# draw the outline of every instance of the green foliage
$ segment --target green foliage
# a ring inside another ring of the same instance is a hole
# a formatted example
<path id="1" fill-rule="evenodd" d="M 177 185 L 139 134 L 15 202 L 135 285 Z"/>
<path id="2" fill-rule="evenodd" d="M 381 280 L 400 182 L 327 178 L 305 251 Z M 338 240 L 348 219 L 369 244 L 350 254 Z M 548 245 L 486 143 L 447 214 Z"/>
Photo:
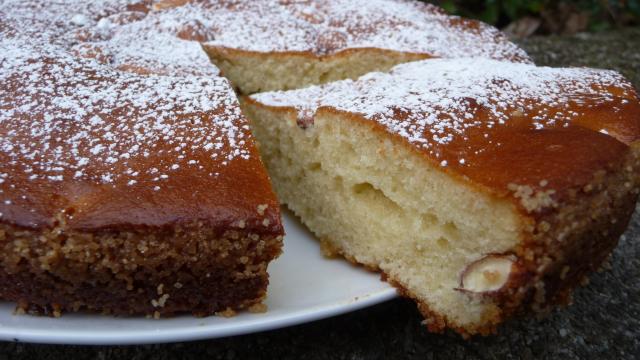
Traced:
<path id="1" fill-rule="evenodd" d="M 551 17 L 557 19 L 572 11 L 588 17 L 590 30 L 599 30 L 622 25 L 638 24 L 640 19 L 640 0 L 567 0 L 561 1 L 539 0 L 442 0 L 436 2 L 448 12 L 478 19 L 499 26 L 505 26 L 511 22 L 527 16 L 538 17 L 550 22 Z"/>

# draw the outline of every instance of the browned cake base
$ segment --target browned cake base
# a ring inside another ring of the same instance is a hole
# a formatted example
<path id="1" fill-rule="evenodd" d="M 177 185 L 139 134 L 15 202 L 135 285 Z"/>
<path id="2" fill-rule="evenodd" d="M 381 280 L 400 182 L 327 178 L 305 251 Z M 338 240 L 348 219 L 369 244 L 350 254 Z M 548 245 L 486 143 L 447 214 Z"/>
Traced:
<path id="1" fill-rule="evenodd" d="M 18 310 L 48 314 L 56 316 L 65 311 L 87 310 L 119 315 L 144 314 L 156 317 L 186 312 L 201 316 L 247 308 L 259 303 L 265 298 L 268 281 L 267 264 L 281 252 L 282 236 L 262 236 L 243 230 L 231 230 L 218 235 L 207 228 L 194 226 L 168 230 L 117 232 L 106 232 L 98 234 L 66 234 L 55 230 L 40 234 L 5 226 L 0 230 L 0 243 L 3 253 L 3 265 L 0 270 L 0 298 L 18 303 Z"/>

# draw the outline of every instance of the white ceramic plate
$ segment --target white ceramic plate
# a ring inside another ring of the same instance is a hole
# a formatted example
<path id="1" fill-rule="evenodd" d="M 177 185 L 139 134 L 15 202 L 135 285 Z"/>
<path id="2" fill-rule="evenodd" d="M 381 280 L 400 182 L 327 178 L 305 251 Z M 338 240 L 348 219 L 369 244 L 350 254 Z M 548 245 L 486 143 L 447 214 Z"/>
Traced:
<path id="1" fill-rule="evenodd" d="M 214 317 L 198 318 L 187 316 L 157 320 L 141 318 L 118 318 L 86 314 L 66 314 L 59 318 L 38 317 L 26 315 L 13 315 L 14 304 L 0 302 L 0 340 L 48 343 L 83 344 L 134 344 L 172 342 L 238 335 L 283 327 L 316 320 L 351 311 L 385 301 L 396 296 L 395 290 L 380 280 L 379 275 L 351 265 L 341 260 L 329 260 L 321 256 L 318 243 L 293 215 L 285 211 L 284 220 L 286 233 L 284 254 L 268 267 L 271 275 L 267 302 L 268 312 L 260 314 L 243 313 L 231 318 Z"/>

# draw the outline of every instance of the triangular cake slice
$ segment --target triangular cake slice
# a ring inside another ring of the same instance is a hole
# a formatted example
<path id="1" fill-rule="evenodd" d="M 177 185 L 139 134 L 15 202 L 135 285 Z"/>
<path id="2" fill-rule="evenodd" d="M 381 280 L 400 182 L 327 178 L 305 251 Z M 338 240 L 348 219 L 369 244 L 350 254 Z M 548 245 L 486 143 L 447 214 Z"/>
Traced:
<path id="1" fill-rule="evenodd" d="M 103 65 L 93 57 L 78 57 L 73 49 L 65 48 L 62 37 L 53 36 L 49 44 L 45 28 L 37 39 L 5 21 L 0 28 L 0 223 L 0 299 L 18 302 L 21 309 L 55 314 L 82 309 L 115 314 L 143 314 L 161 316 L 185 312 L 204 315 L 251 307 L 264 300 L 268 281 L 267 264 L 281 252 L 283 231 L 278 204 L 254 143 L 248 122 L 227 79 L 213 75 L 201 76 L 145 76 Z M 55 28 L 54 12 L 47 26 Z"/>
<path id="2" fill-rule="evenodd" d="M 416 300 L 431 330 L 452 328 L 464 334 L 487 333 L 506 318 L 522 311 L 544 311 L 556 303 L 569 303 L 571 290 L 607 258 L 629 220 L 638 196 L 640 105 L 634 88 L 616 72 L 576 68 L 555 69 L 484 59 L 431 60 L 398 65 L 389 73 L 371 73 L 355 81 L 347 80 L 294 91 L 264 93 L 245 98 L 243 107 L 251 123 L 280 197 L 320 239 L 327 253 L 341 255 L 354 262 L 378 270 L 405 295 Z"/>

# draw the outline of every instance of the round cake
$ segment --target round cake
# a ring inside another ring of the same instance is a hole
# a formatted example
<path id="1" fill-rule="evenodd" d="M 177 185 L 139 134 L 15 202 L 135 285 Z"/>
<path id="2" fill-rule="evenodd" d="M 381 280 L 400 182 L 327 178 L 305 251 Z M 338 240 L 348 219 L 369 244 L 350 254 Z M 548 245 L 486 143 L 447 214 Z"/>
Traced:
<path id="1" fill-rule="evenodd" d="M 225 314 L 259 305 L 266 295 L 268 263 L 281 253 L 283 232 L 278 205 L 287 204 L 318 237 L 325 251 L 380 272 L 400 293 L 415 300 L 433 332 L 451 328 L 464 335 L 485 334 L 516 313 L 548 311 L 555 304 L 569 303 L 571 290 L 607 258 L 630 219 L 640 188 L 640 101 L 634 88 L 618 73 L 600 70 L 540 68 L 493 26 L 445 14 L 440 8 L 412 0 L 259 0 L 110 0 L 101 2 L 65 0 L 55 2 L 0 0 L 0 260 L 0 299 L 18 302 L 19 310 L 46 313 L 85 310 L 122 315 Z"/>

